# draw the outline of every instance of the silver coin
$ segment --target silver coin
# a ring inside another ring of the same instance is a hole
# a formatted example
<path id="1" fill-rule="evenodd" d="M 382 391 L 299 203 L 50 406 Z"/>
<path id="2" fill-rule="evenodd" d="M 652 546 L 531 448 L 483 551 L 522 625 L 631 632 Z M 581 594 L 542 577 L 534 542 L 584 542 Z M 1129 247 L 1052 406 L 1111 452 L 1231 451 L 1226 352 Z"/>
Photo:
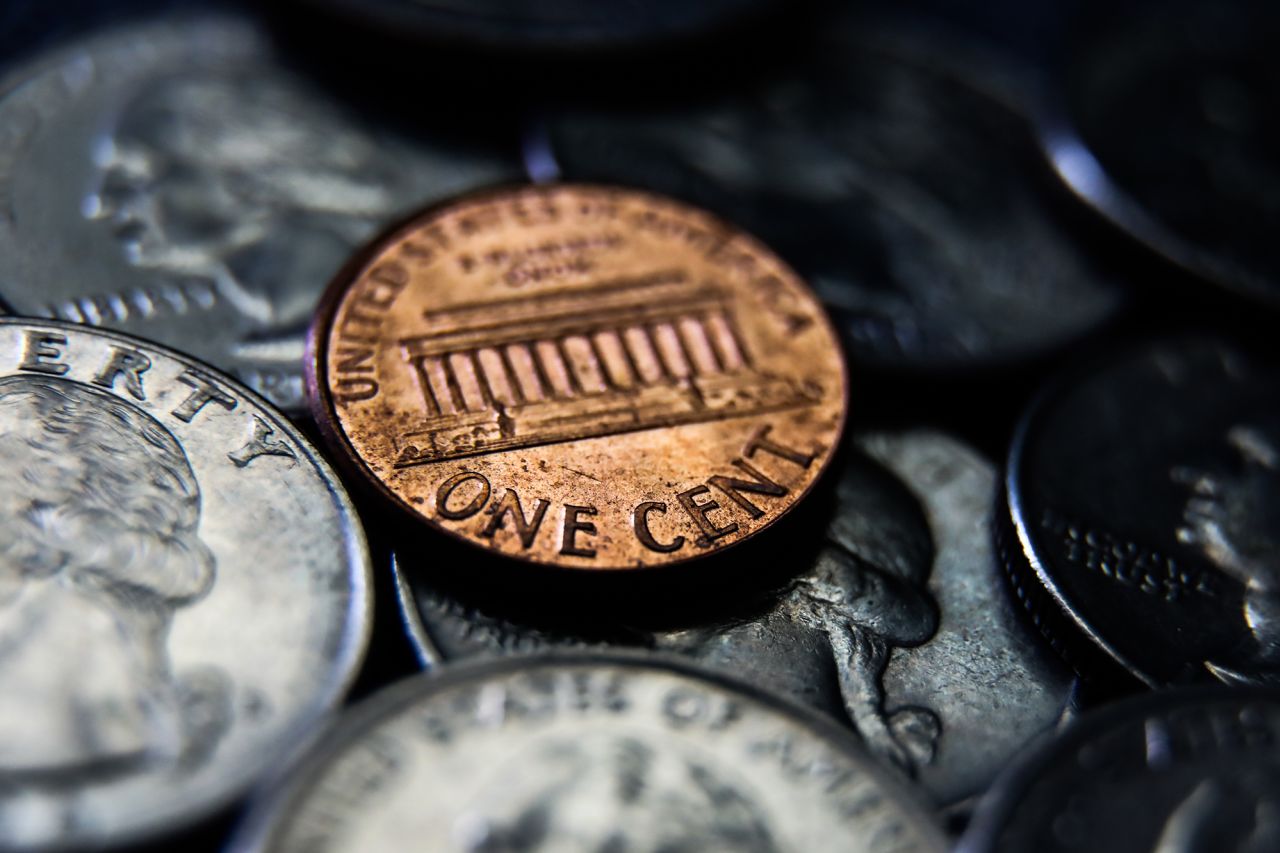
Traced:
<path id="1" fill-rule="evenodd" d="M 911 432 L 860 436 L 843 473 L 825 540 L 812 556 L 796 550 L 794 558 L 808 563 L 783 587 L 697 624 L 655 629 L 645 625 L 589 624 L 582 620 L 547 624 L 534 613 L 510 607 L 487 608 L 444 588 L 420 567 L 396 559 L 395 568 L 404 618 L 424 663 L 535 651 L 551 647 L 635 646 L 679 653 L 726 673 L 750 673 L 754 682 L 807 703 L 854 727 L 876 757 L 909 775 L 939 804 L 953 805 L 981 792 L 1019 749 L 1059 720 L 1070 700 L 1074 679 L 1009 601 L 991 534 L 997 487 L 995 467 L 972 450 L 941 433 Z"/>
<path id="2" fill-rule="evenodd" d="M 1252 688 L 1218 688 L 1161 690 L 1119 702 L 1085 715 L 1057 736 L 1017 760 L 985 796 L 957 849 L 957 853 L 1068 853 L 1086 850 L 1098 853 L 1275 853 L 1280 844 L 1280 691 Z"/>
<path id="3" fill-rule="evenodd" d="M 354 509 L 332 471 L 287 419 L 246 389 L 192 359 L 141 340 L 69 323 L 0 318 L 0 848 L 99 847 L 151 836 L 210 813 L 290 754 L 344 692 L 364 651 L 369 627 L 369 556 Z"/>
<path id="4" fill-rule="evenodd" d="M 764 693 L 677 664 L 639 656 L 578 655 L 488 662 L 402 683 L 369 700 L 298 767 L 282 790 L 252 813 L 235 849 L 282 851 L 356 850 L 501 851 L 625 851 L 640 853 L 783 851 L 942 851 L 946 844 L 928 816 L 840 730 Z"/>
<path id="5" fill-rule="evenodd" d="M 206 14 L 124 26 L 83 39 L 16 71 L 0 103 L 0 295 L 16 313 L 112 327 L 180 348 L 226 370 L 289 412 L 304 408 L 302 370 L 305 330 L 320 292 L 353 249 L 392 219 L 417 205 L 486 183 L 516 177 L 519 165 L 488 154 L 394 134 L 351 111 L 289 68 L 256 25 L 242 18 Z"/>
<path id="6" fill-rule="evenodd" d="M 658 99 L 641 110 L 575 108 L 550 115 L 544 148 L 530 148 L 526 165 L 531 174 L 592 182 L 627 182 L 688 200 L 736 221 L 765 240 L 805 277 L 828 306 L 853 358 L 860 364 L 893 369 L 938 370 L 991 367 L 1037 357 L 1093 332 L 1116 316 L 1125 299 L 1121 282 L 1088 253 L 1072 226 L 1037 187 L 1043 170 L 1016 100 L 1023 88 L 982 67 L 962 70 L 954 55 L 973 51 L 960 39 L 904 35 L 845 9 L 822 20 L 821 32 L 794 66 L 734 94 Z"/>

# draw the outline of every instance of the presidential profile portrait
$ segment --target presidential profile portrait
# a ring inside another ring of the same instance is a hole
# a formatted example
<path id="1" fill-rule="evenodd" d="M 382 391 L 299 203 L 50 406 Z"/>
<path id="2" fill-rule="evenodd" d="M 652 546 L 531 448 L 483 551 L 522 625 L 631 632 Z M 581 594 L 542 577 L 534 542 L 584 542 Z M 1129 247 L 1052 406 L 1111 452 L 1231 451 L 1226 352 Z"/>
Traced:
<path id="1" fill-rule="evenodd" d="M 201 600 L 215 586 L 216 557 L 200 536 L 201 489 L 182 445 L 160 422 L 130 402 L 91 386 L 53 376 L 17 375 L 0 378 L 0 650 L 0 801 L 15 793 L 58 792 L 64 779 L 70 788 L 87 776 L 108 780 L 207 755 L 227 727 L 230 689 L 225 674 L 212 669 L 174 673 L 167 644 L 174 614 Z"/>
<path id="2" fill-rule="evenodd" d="M 232 309 L 249 331 L 244 355 L 271 357 L 266 342 L 286 333 L 302 334 L 322 285 L 341 265 L 350 251 L 397 208 L 396 173 L 380 143 L 326 99 L 318 99 L 293 78 L 249 73 L 192 73 L 156 80 L 126 102 L 113 128 L 93 153 L 97 185 L 86 206 L 85 215 L 110 229 L 126 262 L 173 282 L 200 281 Z M 291 351 L 281 359 L 301 357 Z"/>

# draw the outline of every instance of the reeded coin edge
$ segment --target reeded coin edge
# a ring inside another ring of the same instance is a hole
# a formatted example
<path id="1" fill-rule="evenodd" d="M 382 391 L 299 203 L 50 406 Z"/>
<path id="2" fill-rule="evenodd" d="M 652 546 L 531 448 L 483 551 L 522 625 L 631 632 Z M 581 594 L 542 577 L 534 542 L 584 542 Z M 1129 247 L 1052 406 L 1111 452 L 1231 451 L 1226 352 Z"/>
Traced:
<path id="1" fill-rule="evenodd" d="M 356 679 L 368 648 L 373 624 L 372 561 L 361 519 L 346 491 L 344 483 L 307 437 L 284 416 L 278 408 L 225 372 L 197 358 L 150 341 L 113 330 L 50 319 L 0 316 L 0 325 L 46 329 L 99 336 L 163 356 L 217 378 L 220 384 L 255 406 L 271 419 L 271 426 L 292 438 L 328 487 L 331 499 L 348 519 L 347 554 L 353 591 L 346 614 L 347 623 L 334 674 L 327 687 L 277 748 L 275 756 L 264 756 L 259 767 L 247 773 L 228 774 L 233 780 L 220 795 L 206 799 L 188 809 L 176 809 L 155 823 L 135 825 L 100 843 L 114 847 L 160 838 L 211 816 L 240 799 L 265 774 L 270 774 L 272 762 L 286 760 L 311 737 L 315 726 L 333 712 Z"/>
<path id="2" fill-rule="evenodd" d="M 1150 687 L 1162 686 L 1110 643 L 1094 628 L 1058 585 L 1035 546 L 1030 532 L 1022 484 L 1022 468 L 1030 436 L 1046 416 L 1049 406 L 1065 392 L 1100 368 L 1128 357 L 1155 343 L 1157 338 L 1108 349 L 1079 367 L 1067 370 L 1054 377 L 1032 400 L 1019 419 L 1010 448 L 1001 492 L 1007 506 L 996 511 L 997 547 L 1018 599 L 1049 642 L 1082 677 L 1092 677 L 1109 664 L 1104 654 Z M 1000 530 L 1005 524 L 1013 530 Z"/>
<path id="3" fill-rule="evenodd" d="M 1021 607 L 1023 616 L 1030 620 L 1036 632 L 1078 677 L 1086 679 L 1100 673 L 1100 653 L 1076 635 L 1080 632 L 1067 617 L 1064 606 L 1052 596 L 1041 578 L 1033 569 L 1015 525 L 1004 484 L 997 491 L 992 534 L 997 555 L 1010 594 Z"/>
<path id="4" fill-rule="evenodd" d="M 304 371 L 306 395 L 312 419 L 339 466 L 368 494 L 394 507 L 401 519 L 429 529 L 510 566 L 533 566 L 539 570 L 567 575 L 595 575 L 603 573 L 660 573 L 674 567 L 720 555 L 754 539 L 794 511 L 831 473 L 831 464 L 843 442 L 850 409 L 850 367 L 841 339 L 826 306 L 802 277 L 772 249 L 746 230 L 711 212 L 684 201 L 634 186 L 565 182 L 492 185 L 428 204 L 393 223 L 358 250 L 331 280 L 317 306 L 306 340 Z M 563 191 L 626 195 L 704 218 L 708 224 L 734 236 L 751 251 L 772 259 L 782 271 L 799 283 L 815 308 L 815 318 L 827 334 L 838 358 L 840 412 L 831 446 L 821 449 L 817 469 L 804 487 L 798 489 L 790 506 L 743 536 L 706 553 L 697 553 L 650 565 L 621 563 L 586 566 L 515 556 L 484 545 L 441 524 L 397 494 L 375 474 L 354 447 L 338 419 L 330 390 L 324 350 L 344 295 L 359 276 L 386 249 L 417 229 L 424 221 L 448 209 L 517 194 L 552 194 Z"/>
<path id="5" fill-rule="evenodd" d="M 309 750 L 259 786 L 240 824 L 226 846 L 227 853 L 267 853 L 283 821 L 304 798 L 313 784 L 321 779 L 324 768 L 348 746 L 415 704 L 452 687 L 518 672 L 562 668 L 597 668 L 610 667 L 673 674 L 741 695 L 782 716 L 791 718 L 834 748 L 855 758 L 859 768 L 893 799 L 895 805 L 938 853 L 949 848 L 947 841 L 935 818 L 907 787 L 868 753 L 857 736 L 821 714 L 787 697 L 771 693 L 755 685 L 667 654 L 616 649 L 603 652 L 556 650 L 452 663 L 437 674 L 414 675 L 381 689 L 360 702 L 313 741 Z"/>
<path id="6" fill-rule="evenodd" d="M 1266 702 L 1280 706 L 1280 689 L 1255 687 L 1235 687 L 1201 685 L 1156 691 L 1123 699 L 1079 717 L 1060 732 L 1046 732 L 999 776 L 980 800 L 966 830 L 957 843 L 953 853 L 997 853 L 1000 833 L 1017 811 L 1023 796 L 1032 789 L 1038 776 L 1061 765 L 1057 759 L 1062 752 L 1085 744 L 1096 735 L 1149 715 L 1188 706 Z"/>

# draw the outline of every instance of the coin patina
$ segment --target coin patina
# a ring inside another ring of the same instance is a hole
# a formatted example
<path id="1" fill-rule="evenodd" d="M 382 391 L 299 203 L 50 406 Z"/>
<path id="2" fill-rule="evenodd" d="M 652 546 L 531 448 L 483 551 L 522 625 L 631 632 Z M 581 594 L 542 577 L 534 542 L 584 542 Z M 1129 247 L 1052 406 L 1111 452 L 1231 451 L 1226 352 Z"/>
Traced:
<path id="1" fill-rule="evenodd" d="M 513 558 L 574 569 L 639 569 L 689 560 L 744 540 L 771 524 L 799 501 L 818 479 L 838 442 L 846 408 L 844 364 L 830 323 L 810 291 L 785 264 L 754 239 L 711 215 L 646 192 L 601 187 L 555 186 L 499 190 L 430 209 L 371 245 L 336 280 L 312 334 L 310 391 L 317 418 L 338 447 L 389 499 L 443 531 Z"/>

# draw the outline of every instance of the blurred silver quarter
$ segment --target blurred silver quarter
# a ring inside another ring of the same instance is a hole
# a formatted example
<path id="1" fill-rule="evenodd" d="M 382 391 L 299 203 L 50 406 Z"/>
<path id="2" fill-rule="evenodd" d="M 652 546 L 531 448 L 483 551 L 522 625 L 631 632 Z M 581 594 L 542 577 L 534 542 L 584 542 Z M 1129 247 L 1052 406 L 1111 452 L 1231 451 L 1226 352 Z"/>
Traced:
<path id="1" fill-rule="evenodd" d="M 17 313 L 112 327 L 180 348 L 225 369 L 287 411 L 304 408 L 301 372 L 305 330 L 321 291 L 355 247 L 408 208 L 518 173 L 514 155 L 508 165 L 495 156 L 391 133 L 339 102 L 317 85 L 291 71 L 258 28 L 246 19 L 208 14 L 129 24 L 82 39 L 13 72 L 0 101 L 0 296 Z"/>
<path id="2" fill-rule="evenodd" d="M 245 389 L 193 360 L 140 340 L 68 323 L 0 319 L 0 848 L 103 847 L 153 835 L 209 814 L 288 756 L 344 691 L 364 651 L 369 622 L 367 545 L 351 505 L 335 475 L 284 417 Z"/>
<path id="3" fill-rule="evenodd" d="M 930 818 L 839 729 L 767 695 L 682 665 L 638 656 L 579 655 L 485 662 L 398 684 L 367 702 L 295 769 L 282 789 L 252 813 L 237 848 L 278 851 L 360 850 L 499 851 L 628 851 L 632 853 L 734 853 L 788 851 L 941 851 L 946 845 Z"/>

